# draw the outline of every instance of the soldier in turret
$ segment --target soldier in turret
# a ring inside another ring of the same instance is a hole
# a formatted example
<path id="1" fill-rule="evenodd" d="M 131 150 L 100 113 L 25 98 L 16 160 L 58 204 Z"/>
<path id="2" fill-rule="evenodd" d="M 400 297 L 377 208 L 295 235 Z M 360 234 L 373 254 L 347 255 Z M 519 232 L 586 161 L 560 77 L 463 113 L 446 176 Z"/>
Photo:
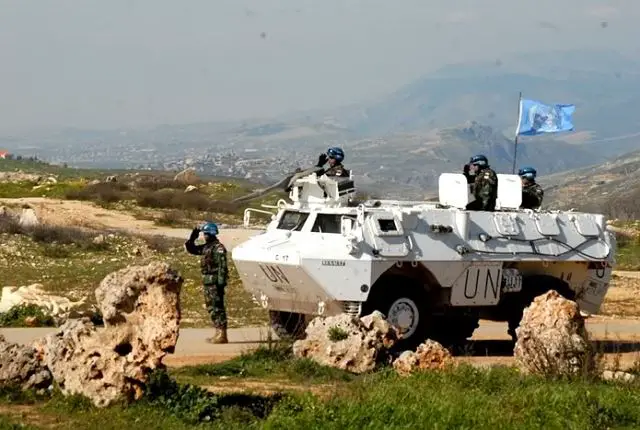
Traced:
<path id="1" fill-rule="evenodd" d="M 345 155 L 343 150 L 338 147 L 332 147 L 327 150 L 327 152 L 320 155 L 316 167 L 322 167 L 326 164 L 329 164 L 329 167 L 318 174 L 320 177 L 323 173 L 328 176 L 349 177 L 350 173 L 342 164 Z"/>
<path id="2" fill-rule="evenodd" d="M 535 180 L 537 173 L 536 169 L 532 167 L 522 167 L 518 173 L 522 181 L 522 202 L 520 207 L 524 209 L 536 209 L 540 207 L 544 196 L 544 192 L 542 188 Z"/>
<path id="3" fill-rule="evenodd" d="M 212 222 L 207 222 L 200 228 L 194 228 L 189 238 L 185 243 L 185 248 L 191 255 L 201 255 L 201 269 L 203 280 L 205 303 L 216 331 L 215 336 L 206 340 L 212 343 L 227 343 L 227 320 L 224 302 L 224 291 L 227 284 L 228 273 L 227 258 L 227 250 L 217 237 L 218 233 L 218 226 Z M 194 244 L 201 231 L 204 235 L 205 243 L 200 245 Z"/>
<path id="4" fill-rule="evenodd" d="M 496 173 L 490 167 L 486 156 L 481 154 L 471 157 L 469 163 L 464 166 L 464 174 L 467 178 L 467 182 L 472 185 L 472 190 L 475 200 L 466 205 L 466 209 L 470 210 L 491 211 L 495 210 L 497 195 L 497 187 L 498 181 Z"/>

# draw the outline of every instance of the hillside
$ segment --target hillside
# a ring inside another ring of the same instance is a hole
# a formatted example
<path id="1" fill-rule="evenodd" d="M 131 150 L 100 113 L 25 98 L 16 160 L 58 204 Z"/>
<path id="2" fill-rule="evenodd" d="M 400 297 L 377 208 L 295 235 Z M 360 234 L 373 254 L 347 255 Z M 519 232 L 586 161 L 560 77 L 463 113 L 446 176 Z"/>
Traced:
<path id="1" fill-rule="evenodd" d="M 601 212 L 613 218 L 628 219 L 640 219 L 640 151 L 635 151 L 623 155 L 605 163 L 566 172 L 546 176 L 540 179 L 540 183 L 545 187 L 545 199 L 551 208 L 565 209 L 572 208 Z"/>
<path id="2" fill-rule="evenodd" d="M 510 140 L 516 124 L 518 91 L 526 96 L 548 102 L 576 103 L 575 123 L 577 132 L 523 141 L 521 148 L 536 146 L 522 161 L 544 169 L 550 162 L 552 172 L 591 165 L 636 149 L 636 139 L 640 134 L 640 120 L 635 113 L 640 101 L 640 64 L 611 50 L 587 50 L 583 51 L 547 51 L 526 55 L 515 54 L 498 59 L 449 65 L 404 86 L 386 96 L 332 109 L 318 109 L 269 118 L 254 118 L 227 123 L 210 122 L 160 126 L 148 129 L 130 130 L 91 130 L 67 129 L 14 136 L 0 136 L 0 147 L 78 166 L 131 168 L 180 169 L 190 165 L 198 166 L 204 173 L 245 177 L 266 184 L 275 182 L 297 167 L 308 167 L 318 152 L 331 145 L 339 145 L 349 149 L 347 163 L 354 163 L 361 172 L 368 171 L 370 178 L 362 178 L 366 183 L 375 186 L 391 181 L 401 185 L 394 192 L 412 184 L 421 189 L 432 182 L 432 167 L 437 164 L 459 168 L 462 152 L 465 157 L 483 147 L 475 142 L 473 137 L 453 136 L 445 130 L 458 127 L 467 120 L 490 126 L 496 137 L 497 159 L 505 137 Z M 566 143 L 581 145 L 594 156 L 587 158 L 581 150 L 575 157 L 568 154 Z M 406 153 L 415 150 L 428 153 L 432 149 L 433 162 Z M 543 147 L 552 143 L 558 147 L 558 155 Z M 425 150 L 423 142 L 443 141 Z M 445 142 L 461 150 L 445 149 Z M 385 161 L 384 169 L 380 169 L 379 159 Z M 389 175 L 381 171 L 389 168 L 393 171 Z"/>
<path id="3" fill-rule="evenodd" d="M 250 194 L 265 187 L 243 179 L 181 174 L 168 171 L 149 171 L 69 168 L 32 160 L 10 160 L 0 159 L 0 199 L 31 198 L 52 198 L 93 202 L 102 207 L 127 213 L 139 219 L 150 220 L 160 225 L 190 227 L 207 219 L 212 219 L 225 224 L 241 224 L 244 209 L 249 206 L 274 202 L 285 195 L 282 190 L 276 189 L 248 201 L 237 202 L 233 200 Z M 255 218 L 264 219 L 264 215 L 258 214 Z"/>
<path id="4" fill-rule="evenodd" d="M 570 51 L 566 52 L 545 52 L 534 56 L 534 63 L 531 55 L 513 55 L 496 61 L 453 64 L 425 76 L 378 100 L 344 110 L 337 115 L 337 119 L 352 131 L 368 135 L 382 135 L 402 131 L 413 131 L 452 126 L 464 120 L 475 120 L 512 133 L 516 125 L 518 92 L 523 91 L 523 96 L 543 101 L 576 104 L 575 124 L 579 130 L 592 132 L 592 138 L 601 139 L 640 131 L 640 122 L 635 114 L 638 98 L 631 89 L 640 87 L 640 64 L 612 51 Z M 626 140 L 615 145 L 607 144 L 608 154 L 619 154 L 634 149 L 632 141 Z"/>
<path id="5" fill-rule="evenodd" d="M 491 127 L 474 122 L 470 122 L 454 127 L 434 130 L 429 133 L 417 133 L 395 134 L 382 139 L 363 139 L 345 144 L 344 147 L 348 154 L 347 167 L 353 169 L 358 185 L 366 188 L 375 186 L 376 194 L 400 196 L 407 198 L 421 198 L 435 190 L 438 177 L 442 172 L 459 172 L 472 154 L 482 153 L 489 157 L 492 166 L 497 172 L 511 173 L 513 156 L 513 142 Z M 527 165 L 535 165 L 541 175 L 572 169 L 593 163 L 593 160 L 604 161 L 604 157 L 590 152 L 580 147 L 563 142 L 555 142 L 544 139 L 529 139 L 518 147 L 518 166 Z"/>

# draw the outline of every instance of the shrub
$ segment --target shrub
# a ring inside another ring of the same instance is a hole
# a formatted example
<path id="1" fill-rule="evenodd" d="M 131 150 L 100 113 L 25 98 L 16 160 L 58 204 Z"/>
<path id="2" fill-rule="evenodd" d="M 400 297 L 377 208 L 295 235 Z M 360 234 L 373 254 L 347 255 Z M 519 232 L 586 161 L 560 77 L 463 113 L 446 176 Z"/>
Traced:
<path id="1" fill-rule="evenodd" d="M 191 424 L 219 419 L 224 411 L 230 409 L 246 411 L 249 415 L 241 414 L 244 420 L 253 421 L 254 418 L 266 418 L 282 396 L 276 395 L 267 397 L 254 395 L 241 394 L 218 396 L 200 387 L 188 384 L 179 384 L 169 377 L 165 370 L 156 370 L 151 375 L 145 391 L 145 400 L 151 405 L 157 407 L 174 415 Z"/>
<path id="2" fill-rule="evenodd" d="M 229 202 L 212 200 L 207 195 L 197 191 L 186 193 L 182 191 L 164 189 L 156 191 L 141 191 L 136 197 L 137 204 L 143 207 L 166 209 L 193 210 L 202 212 L 207 211 L 222 213 L 234 213 L 239 207 Z"/>
<path id="3" fill-rule="evenodd" d="M 0 314 L 0 327 L 25 327 L 27 318 L 31 319 L 28 325 L 32 327 L 50 327 L 55 325 L 53 317 L 47 314 L 43 308 L 33 304 L 23 305 L 14 306 L 6 312 Z"/>
<path id="4" fill-rule="evenodd" d="M 181 224 L 186 217 L 187 219 L 187 215 L 184 211 L 176 210 L 169 210 L 171 211 L 164 212 L 156 222 L 160 225 L 169 226 L 175 226 Z"/>
<path id="5" fill-rule="evenodd" d="M 144 176 L 137 178 L 134 182 L 136 188 L 152 191 L 156 191 L 165 189 L 185 190 L 185 185 L 179 182 L 175 181 L 171 178 L 158 176 Z"/>
<path id="6" fill-rule="evenodd" d="M 107 249 L 109 245 L 105 242 L 99 243 L 94 243 L 95 234 L 76 227 L 60 226 L 41 224 L 31 227 L 25 227 L 21 226 L 16 218 L 8 215 L 0 215 L 0 233 L 17 234 L 28 236 L 34 241 L 49 245 L 55 244 L 62 245 L 73 245 L 87 251 L 98 251 Z M 52 256 L 62 256 L 64 251 L 56 250 L 52 248 L 46 252 L 50 252 Z"/>
<path id="7" fill-rule="evenodd" d="M 329 340 L 333 342 L 337 342 L 348 338 L 348 333 L 343 329 L 337 326 L 333 326 L 329 328 L 328 333 Z"/>
<path id="8" fill-rule="evenodd" d="M 127 197 L 128 185 L 116 182 L 109 182 L 107 183 L 100 183 L 88 185 L 80 190 L 72 190 L 65 193 L 65 198 L 75 200 L 95 201 L 105 203 L 114 203 L 122 200 L 126 200 Z"/>
<path id="9" fill-rule="evenodd" d="M 149 248 L 155 251 L 162 253 L 166 253 L 170 251 L 174 247 L 179 246 L 178 240 L 173 238 L 166 237 L 161 235 L 145 235 L 141 237 L 145 242 Z"/>

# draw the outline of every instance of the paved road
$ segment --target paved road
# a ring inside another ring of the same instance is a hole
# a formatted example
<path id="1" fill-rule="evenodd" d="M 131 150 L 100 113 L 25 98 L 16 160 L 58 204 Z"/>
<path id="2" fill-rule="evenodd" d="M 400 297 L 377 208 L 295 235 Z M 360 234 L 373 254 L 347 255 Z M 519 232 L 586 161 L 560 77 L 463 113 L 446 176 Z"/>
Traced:
<path id="1" fill-rule="evenodd" d="M 175 353 L 167 356 L 164 362 L 169 366 L 224 361 L 268 342 L 269 330 L 264 327 L 247 327 L 228 330 L 229 343 L 224 345 L 215 345 L 208 343 L 205 339 L 213 334 L 212 329 L 187 328 L 180 331 Z M 599 341 L 604 352 L 611 353 L 640 354 L 640 320 L 608 320 L 593 318 L 586 321 L 593 340 Z M 511 356 L 512 351 L 508 342 L 509 338 L 506 332 L 506 324 L 487 321 L 482 321 L 472 338 L 473 358 L 485 359 L 491 362 L 502 362 Z M 23 344 L 27 344 L 55 330 L 54 328 L 2 328 L 0 332 L 9 341 Z"/>

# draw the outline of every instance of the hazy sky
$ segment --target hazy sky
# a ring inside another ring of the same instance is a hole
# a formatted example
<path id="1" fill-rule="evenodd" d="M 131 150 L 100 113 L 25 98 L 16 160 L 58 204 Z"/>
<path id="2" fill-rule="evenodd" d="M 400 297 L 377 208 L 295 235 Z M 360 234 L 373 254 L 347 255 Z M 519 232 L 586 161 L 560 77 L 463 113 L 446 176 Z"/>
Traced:
<path id="1" fill-rule="evenodd" d="M 509 52 L 550 48 L 611 47 L 640 58 L 637 23 L 640 19 L 640 1 L 544 0 L 529 2 L 518 0 L 144 0 L 0 0 L 0 131 L 47 126 L 122 127 L 230 119 L 277 114 L 289 110 L 336 106 L 383 94 L 445 64 L 470 59 L 494 59 Z M 602 20 L 609 22 L 606 29 L 599 26 Z"/>

